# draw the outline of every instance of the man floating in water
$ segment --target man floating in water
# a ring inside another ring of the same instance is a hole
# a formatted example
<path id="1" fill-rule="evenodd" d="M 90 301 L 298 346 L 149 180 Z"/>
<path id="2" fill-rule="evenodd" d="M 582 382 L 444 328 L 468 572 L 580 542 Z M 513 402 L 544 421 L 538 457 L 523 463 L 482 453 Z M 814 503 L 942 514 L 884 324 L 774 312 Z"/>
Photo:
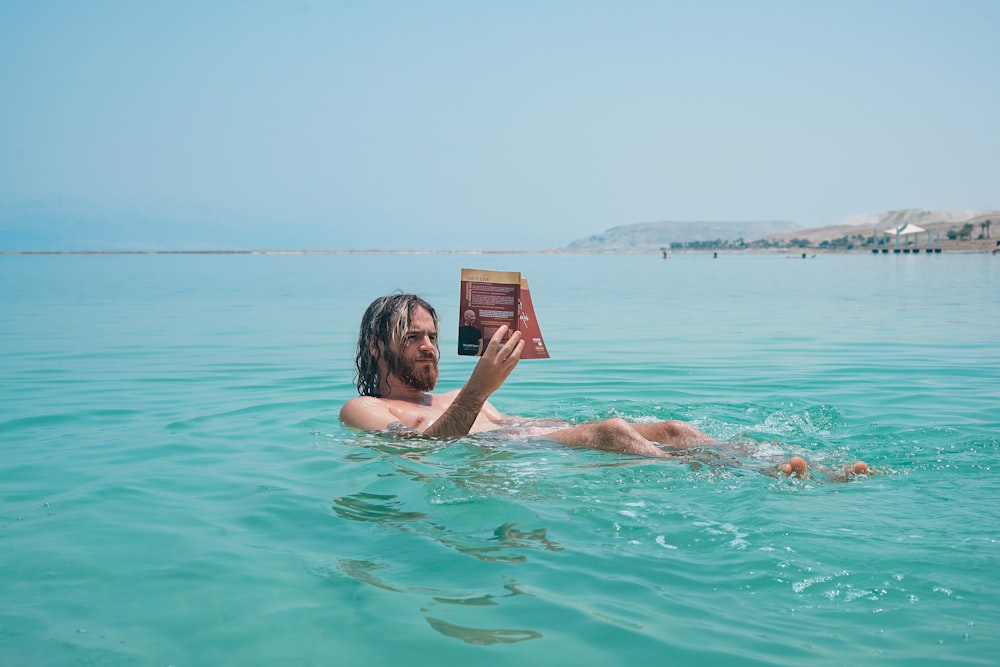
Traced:
<path id="1" fill-rule="evenodd" d="M 508 433 L 519 437 L 548 439 L 559 443 L 650 457 L 673 457 L 689 455 L 692 449 L 725 446 L 686 422 L 673 420 L 650 423 L 633 423 L 617 418 L 575 425 L 561 420 L 519 418 L 500 413 L 487 399 L 504 383 L 518 363 L 524 342 L 517 330 L 504 342 L 508 327 L 500 327 L 486 345 L 468 381 L 461 389 L 442 394 L 430 393 L 437 384 L 439 351 L 438 342 L 439 320 L 433 306 L 414 294 L 394 294 L 378 298 L 369 305 L 361 322 L 356 354 L 357 384 L 360 396 L 345 403 L 339 417 L 348 426 L 369 431 L 451 438 L 486 432 Z M 811 474 L 803 458 L 793 457 L 776 469 L 787 476 L 807 477 Z M 844 469 L 841 478 L 870 473 L 866 464 L 859 462 Z"/>

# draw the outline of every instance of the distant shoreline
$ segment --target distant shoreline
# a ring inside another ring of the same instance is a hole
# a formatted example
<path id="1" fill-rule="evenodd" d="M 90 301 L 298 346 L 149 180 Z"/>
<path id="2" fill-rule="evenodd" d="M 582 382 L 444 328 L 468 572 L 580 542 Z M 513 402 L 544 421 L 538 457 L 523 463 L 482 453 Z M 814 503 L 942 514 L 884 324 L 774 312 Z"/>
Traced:
<path id="1" fill-rule="evenodd" d="M 556 249 L 536 250 L 397 250 L 375 249 L 353 250 L 291 250 L 269 249 L 237 250 L 214 249 L 206 250 L 0 250 L 0 255 L 38 256 L 43 255 L 264 255 L 642 255 L 662 257 L 663 251 L 658 249 L 639 249 L 631 250 L 617 249 L 597 250 Z M 673 255 L 763 255 L 788 256 L 805 254 L 810 256 L 819 255 L 875 254 L 870 247 L 849 249 L 807 248 L 729 249 L 690 249 L 682 248 L 667 250 L 667 258 Z M 964 254 L 997 254 L 996 247 L 965 243 L 942 243 L 941 252 L 928 253 L 923 248 L 908 252 L 897 252 L 891 247 L 886 254 Z"/>
<path id="2" fill-rule="evenodd" d="M 371 248 L 360 250 L 310 250 L 306 249 L 286 250 L 269 248 L 190 250 L 0 250 L 0 255 L 647 255 L 661 257 L 665 252 L 668 258 L 673 255 L 802 255 L 840 255 L 873 254 L 870 245 L 853 248 L 821 248 L 817 247 L 757 248 L 590 248 L 586 249 L 554 248 L 538 250 L 390 250 Z M 940 252 L 927 253 L 926 248 L 907 249 L 901 246 L 898 252 L 894 246 L 889 247 L 887 253 L 880 252 L 886 247 L 880 248 L 879 254 L 911 254 L 915 255 L 932 254 L 997 254 L 1000 250 L 1000 244 L 991 239 L 979 239 L 972 241 L 940 241 Z"/>

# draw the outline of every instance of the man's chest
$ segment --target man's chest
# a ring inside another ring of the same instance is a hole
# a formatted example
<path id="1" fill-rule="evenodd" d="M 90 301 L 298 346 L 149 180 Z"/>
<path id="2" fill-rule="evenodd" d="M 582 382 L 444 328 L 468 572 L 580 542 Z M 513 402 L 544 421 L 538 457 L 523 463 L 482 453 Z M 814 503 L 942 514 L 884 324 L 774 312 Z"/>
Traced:
<path id="1" fill-rule="evenodd" d="M 388 404 L 388 408 L 395 418 L 405 426 L 412 429 L 422 431 L 427 428 L 444 414 L 455 398 L 451 394 L 442 396 L 435 396 L 433 401 L 427 404 L 418 404 L 401 401 L 393 401 Z M 498 425 L 481 412 L 469 432 L 481 432 L 495 429 Z"/>

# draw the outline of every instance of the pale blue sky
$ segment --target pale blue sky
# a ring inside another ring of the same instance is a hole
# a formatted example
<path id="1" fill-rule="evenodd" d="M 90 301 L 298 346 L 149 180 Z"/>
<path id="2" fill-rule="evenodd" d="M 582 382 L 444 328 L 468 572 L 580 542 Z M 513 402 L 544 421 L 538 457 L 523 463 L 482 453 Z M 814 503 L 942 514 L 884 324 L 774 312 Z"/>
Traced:
<path id="1" fill-rule="evenodd" d="M 617 225 L 658 220 L 789 220 L 808 226 L 837 223 L 848 215 L 903 208 L 982 209 L 1000 206 L 1000 0 L 905 1 L 485 2 L 136 2 L 1 0 L 0 16 L 0 250 L 62 246 L 77 249 L 248 247 L 359 249 L 525 249 L 557 247 Z"/>

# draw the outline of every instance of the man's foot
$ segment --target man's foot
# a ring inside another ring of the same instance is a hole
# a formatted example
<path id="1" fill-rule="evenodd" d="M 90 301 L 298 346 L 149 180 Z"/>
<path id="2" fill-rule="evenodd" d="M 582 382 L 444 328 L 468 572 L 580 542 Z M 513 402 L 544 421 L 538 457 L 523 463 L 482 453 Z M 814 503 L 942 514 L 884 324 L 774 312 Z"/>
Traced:
<path id="1" fill-rule="evenodd" d="M 866 475 L 870 475 L 876 473 L 863 461 L 857 461 L 852 465 L 843 467 L 842 471 L 844 476 L 848 477 Z"/>
<path id="2" fill-rule="evenodd" d="M 806 478 L 811 477 L 808 466 L 803 458 L 798 456 L 794 456 L 784 463 L 777 467 L 784 476 L 793 476 L 799 478 Z"/>

